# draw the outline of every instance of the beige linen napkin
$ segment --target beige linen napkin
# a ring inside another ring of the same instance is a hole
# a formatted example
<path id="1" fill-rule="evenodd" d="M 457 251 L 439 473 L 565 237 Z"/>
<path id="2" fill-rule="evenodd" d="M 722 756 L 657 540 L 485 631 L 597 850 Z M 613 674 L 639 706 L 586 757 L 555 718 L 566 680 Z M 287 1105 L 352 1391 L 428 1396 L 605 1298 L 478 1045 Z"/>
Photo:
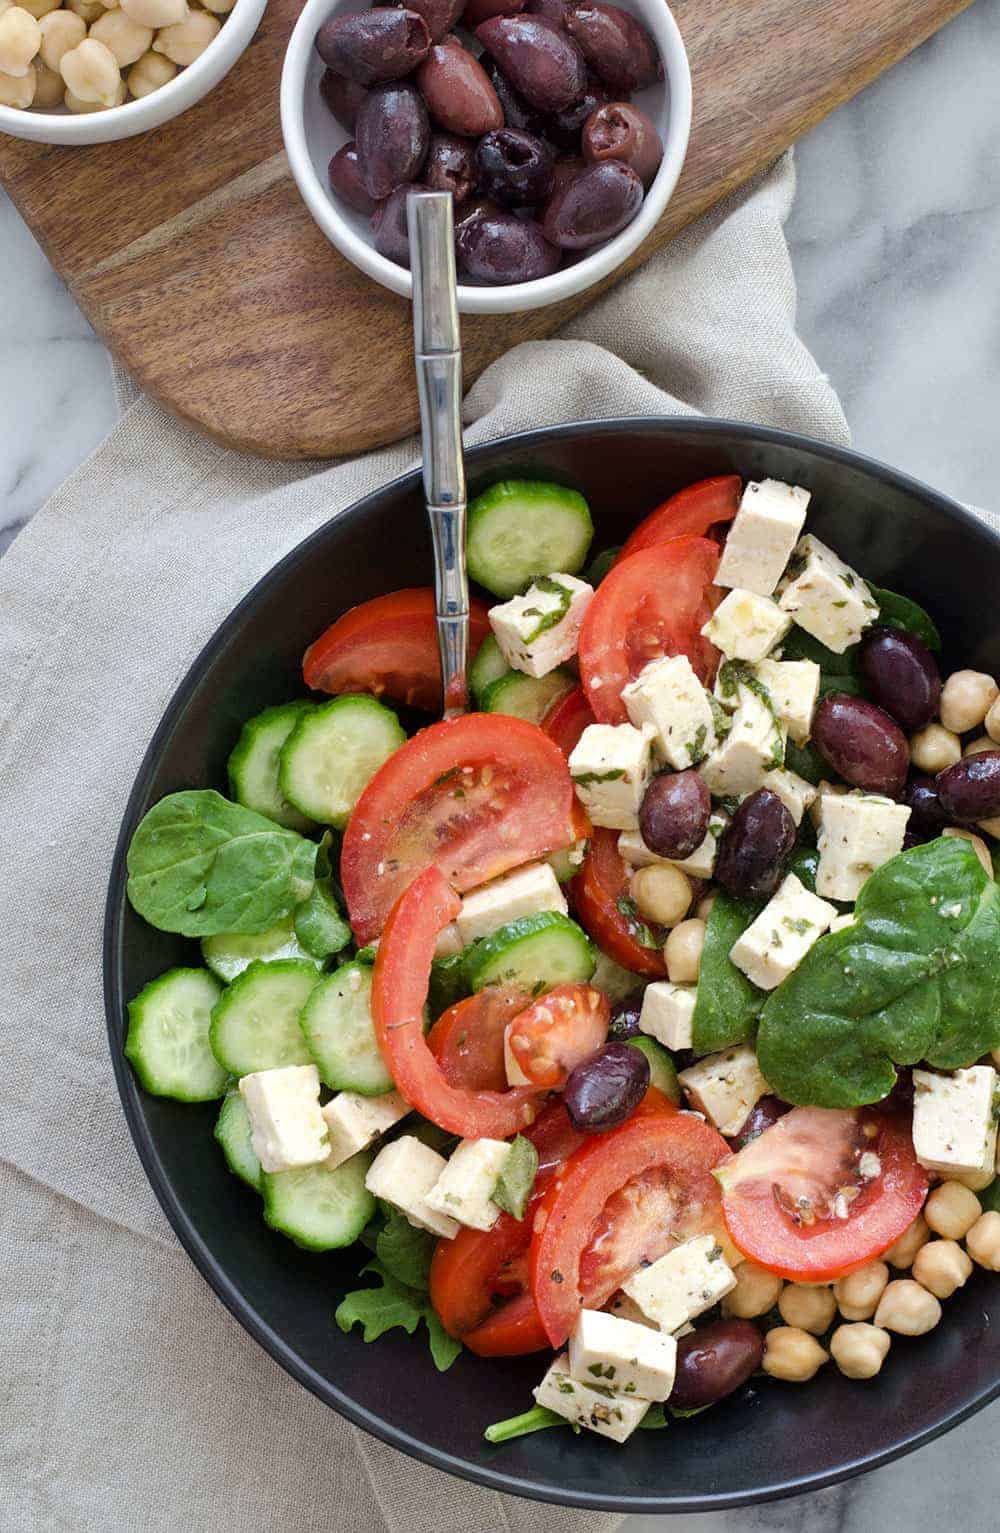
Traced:
<path id="1" fill-rule="evenodd" d="M 146 1183 L 121 1116 L 107 1051 L 101 992 L 100 931 L 111 854 L 129 787 L 161 712 L 195 656 L 230 608 L 273 563 L 327 518 L 418 460 L 413 441 L 337 466 L 273 464 L 235 455 L 193 435 L 146 398 L 138 398 L 107 441 L 22 533 L 0 564 L 0 937 L 6 953 L 4 1023 L 0 1033 L 0 1389 L 4 1403 L 0 1464 L 0 1528 L 23 1532 L 239 1528 L 242 1533 L 537 1533 L 610 1533 L 618 1518 L 545 1508 L 498 1495 L 417 1465 L 352 1428 L 290 1380 L 222 1308 L 178 1246 Z M 522 345 L 487 371 L 465 401 L 469 443 L 570 418 L 703 411 L 783 426 L 846 442 L 846 425 L 833 392 L 794 334 L 795 290 L 782 229 L 794 191 L 791 160 L 775 171 L 707 218 L 553 341 Z"/>

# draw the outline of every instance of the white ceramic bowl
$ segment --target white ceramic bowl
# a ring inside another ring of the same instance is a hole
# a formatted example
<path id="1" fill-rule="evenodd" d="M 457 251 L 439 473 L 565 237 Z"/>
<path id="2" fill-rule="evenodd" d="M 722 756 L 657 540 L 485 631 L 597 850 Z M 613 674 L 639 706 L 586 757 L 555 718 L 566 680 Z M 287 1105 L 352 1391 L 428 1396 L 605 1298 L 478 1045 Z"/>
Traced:
<path id="1" fill-rule="evenodd" d="M 0 131 L 13 137 L 55 145 L 87 145 L 121 140 L 158 127 L 176 117 L 205 96 L 228 73 L 249 44 L 265 11 L 267 0 L 238 0 L 225 19 L 218 35 L 194 63 L 178 72 L 172 81 L 147 96 L 104 111 L 77 115 L 64 110 L 47 113 L 0 107 Z"/>
<path id="2" fill-rule="evenodd" d="M 507 286 L 458 284 L 459 309 L 466 313 L 508 313 L 542 306 L 584 291 L 616 269 L 649 234 L 664 211 L 675 188 L 686 155 L 691 121 L 691 78 L 686 51 L 675 20 L 663 0 L 615 0 L 640 18 L 654 37 L 664 64 L 665 80 L 633 97 L 656 124 L 664 143 L 664 158 L 635 219 L 620 233 L 582 259 L 540 280 Z M 331 156 L 350 138 L 326 107 L 318 88 L 325 68 L 313 44 L 320 26 L 334 14 L 361 9 L 358 0 L 307 0 L 288 45 L 281 83 L 281 118 L 285 145 L 293 175 L 312 216 L 332 244 L 357 267 L 394 292 L 408 299 L 412 292 L 411 273 L 376 252 L 367 218 L 338 202 L 328 188 L 327 171 Z"/>

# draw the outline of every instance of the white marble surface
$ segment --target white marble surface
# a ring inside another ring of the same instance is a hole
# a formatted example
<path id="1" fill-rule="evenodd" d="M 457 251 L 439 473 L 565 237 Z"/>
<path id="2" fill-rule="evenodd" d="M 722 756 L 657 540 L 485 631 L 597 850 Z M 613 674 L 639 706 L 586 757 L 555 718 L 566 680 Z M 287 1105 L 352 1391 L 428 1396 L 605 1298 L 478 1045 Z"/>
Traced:
<path id="1" fill-rule="evenodd" d="M 799 148 L 799 196 L 789 231 L 801 289 L 800 329 L 841 393 L 857 445 L 963 499 L 987 506 L 1000 503 L 996 446 L 1000 416 L 1000 283 L 997 278 L 1000 243 L 1000 0 L 982 0 L 898 69 L 814 131 Z M 0 447 L 0 550 L 116 420 L 109 360 L 9 205 L 0 197 L 0 397 L 4 409 Z M 977 1533 L 997 1527 L 996 1437 L 1000 1427 L 998 1405 L 916 1455 L 842 1487 L 735 1514 L 670 1520 L 671 1533 L 750 1533 L 755 1530 L 819 1533 L 902 1533 L 943 1522 Z M 663 1519 L 633 1519 L 628 1533 L 652 1533 L 667 1526 Z"/>

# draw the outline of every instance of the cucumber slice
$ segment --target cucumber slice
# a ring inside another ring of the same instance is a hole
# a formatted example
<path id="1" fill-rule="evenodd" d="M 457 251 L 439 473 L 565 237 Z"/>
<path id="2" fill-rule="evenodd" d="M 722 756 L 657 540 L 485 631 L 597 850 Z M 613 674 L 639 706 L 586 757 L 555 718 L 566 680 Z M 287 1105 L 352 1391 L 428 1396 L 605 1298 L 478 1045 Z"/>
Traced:
<path id="1" fill-rule="evenodd" d="M 473 500 L 468 510 L 468 570 L 470 577 L 496 596 L 508 598 L 525 590 L 535 576 L 559 572 L 575 574 L 584 566 L 593 534 L 593 524 L 587 502 L 578 492 L 554 483 L 511 479 L 495 484 Z"/>
<path id="2" fill-rule="evenodd" d="M 618 964 L 603 952 L 599 951 L 595 970 L 591 980 L 592 984 L 606 994 L 613 1003 L 629 998 L 644 986 L 645 982 L 642 977 Z"/>
<path id="3" fill-rule="evenodd" d="M 330 1170 L 329 1161 L 278 1173 L 260 1173 L 266 1223 L 301 1247 L 317 1252 L 342 1248 L 354 1242 L 375 1213 L 375 1199 L 365 1186 L 365 1178 L 373 1157 L 366 1150 Z"/>
<path id="4" fill-rule="evenodd" d="M 257 1071 L 313 1063 L 298 1024 L 299 1015 L 319 977 L 314 961 L 286 959 L 274 962 L 253 962 L 227 989 L 212 1010 L 210 1037 L 212 1051 L 222 1068 L 238 1078 Z"/>
<path id="5" fill-rule="evenodd" d="M 650 1084 L 658 1089 L 673 1102 L 680 1103 L 681 1093 L 676 1069 L 672 1057 L 663 1045 L 647 1035 L 627 1039 L 629 1045 L 636 1048 L 646 1055 L 650 1066 Z"/>
<path id="6" fill-rule="evenodd" d="M 393 1089 L 394 1082 L 382 1058 L 374 1033 L 370 1007 L 372 968 L 355 961 L 341 966 L 333 974 L 323 978 L 310 995 L 300 1017 L 300 1028 L 311 1058 L 317 1066 L 322 1082 L 333 1090 L 351 1090 L 363 1095 L 377 1096 Z"/>
<path id="7" fill-rule="evenodd" d="M 313 828 L 313 823 L 290 804 L 280 790 L 278 782 L 280 752 L 289 735 L 303 716 L 313 710 L 315 705 L 303 699 L 267 709 L 244 724 L 241 734 L 228 762 L 228 775 L 232 797 L 245 806 L 267 816 L 285 827 L 304 833 Z"/>
<path id="8" fill-rule="evenodd" d="M 466 962 L 470 949 L 465 949 L 457 954 L 432 960 L 428 997 L 428 1006 L 431 1016 L 436 1019 L 451 1006 L 469 994 L 469 988 Z"/>
<path id="9" fill-rule="evenodd" d="M 128 1005 L 129 1022 L 124 1051 L 146 1092 L 186 1102 L 201 1102 L 219 1099 L 225 1093 L 227 1075 L 214 1056 L 209 1044 L 211 1016 L 222 991 L 217 979 L 204 968 L 174 968 L 150 983 Z"/>
<path id="10" fill-rule="evenodd" d="M 238 1090 L 229 1090 L 225 1096 L 214 1130 L 214 1137 L 221 1147 L 229 1169 L 256 1191 L 260 1192 L 262 1171 L 259 1161 L 252 1147 L 250 1119 L 244 1101 Z"/>
<path id="11" fill-rule="evenodd" d="M 588 846 L 588 840 L 584 838 L 577 841 L 571 846 L 549 854 L 545 859 L 553 869 L 560 884 L 568 883 L 580 872 Z"/>
<path id="12" fill-rule="evenodd" d="M 256 961 L 268 962 L 286 959 L 297 959 L 311 962 L 319 969 L 323 963 L 303 947 L 296 936 L 291 918 L 266 932 L 252 935 L 232 934 L 220 934 L 204 938 L 201 942 L 202 955 L 207 966 L 224 984 L 229 984 Z"/>
<path id="13" fill-rule="evenodd" d="M 560 912 L 543 912 L 513 921 L 475 944 L 466 954 L 466 977 L 471 991 L 476 992 L 491 984 L 510 983 L 522 985 L 527 991 L 538 994 L 560 984 L 589 981 L 596 967 L 597 951 L 581 927 Z"/>
<path id="14" fill-rule="evenodd" d="M 479 700 L 480 711 L 510 715 L 538 724 L 555 701 L 577 685 L 577 678 L 566 667 L 558 667 L 544 677 L 533 678 L 514 670 L 509 671 L 488 686 Z"/>
<path id="15" fill-rule="evenodd" d="M 405 742 L 406 736 L 395 714 L 372 697 L 359 694 L 339 697 L 316 707 L 298 721 L 281 750 L 278 780 L 281 792 L 295 808 L 312 819 L 342 829 L 367 783 L 389 756 Z"/>
<path id="16" fill-rule="evenodd" d="M 352 939 L 351 928 L 336 903 L 329 880 L 317 880 L 310 897 L 294 912 L 294 929 L 296 938 L 313 959 L 322 961 L 342 951 Z"/>
<path id="17" fill-rule="evenodd" d="M 509 667 L 493 633 L 486 635 L 469 668 L 468 681 L 471 694 L 478 707 L 487 688 L 494 682 L 508 673 Z"/>

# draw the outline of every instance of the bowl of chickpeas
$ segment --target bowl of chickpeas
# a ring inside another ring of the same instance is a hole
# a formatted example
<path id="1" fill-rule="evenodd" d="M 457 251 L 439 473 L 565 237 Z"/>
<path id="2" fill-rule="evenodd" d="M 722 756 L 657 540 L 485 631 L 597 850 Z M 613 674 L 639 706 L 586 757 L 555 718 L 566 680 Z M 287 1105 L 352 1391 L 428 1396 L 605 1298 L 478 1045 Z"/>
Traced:
<path id="1" fill-rule="evenodd" d="M 73 0 L 0 0 L 0 133 L 48 144 L 83 145 L 124 139 L 160 126 L 203 98 L 228 72 L 249 44 L 263 14 L 267 0 Z"/>

